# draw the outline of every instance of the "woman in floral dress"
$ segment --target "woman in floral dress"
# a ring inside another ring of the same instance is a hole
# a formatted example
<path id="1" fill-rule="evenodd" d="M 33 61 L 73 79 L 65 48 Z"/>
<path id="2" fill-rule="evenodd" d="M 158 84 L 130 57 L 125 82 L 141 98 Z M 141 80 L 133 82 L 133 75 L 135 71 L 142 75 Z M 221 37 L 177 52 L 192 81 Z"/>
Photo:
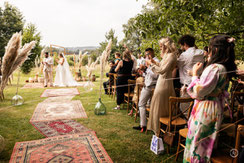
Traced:
<path id="1" fill-rule="evenodd" d="M 210 162 L 210 159 L 219 128 L 222 121 L 223 111 L 225 100 L 228 96 L 227 90 L 229 81 L 235 74 L 236 66 L 234 62 L 235 58 L 233 38 L 225 35 L 219 35 L 214 37 L 210 40 L 209 51 L 208 64 L 199 79 L 198 77 L 199 71 L 202 67 L 202 63 L 198 63 L 194 65 L 193 70 L 193 75 L 191 84 L 188 86 L 187 90 L 190 96 L 195 99 L 194 107 L 191 113 L 191 116 L 188 122 L 188 128 L 189 128 L 186 141 L 186 146 L 185 148 L 183 162 L 188 163 L 188 162 L 195 163 L 203 163 Z"/>

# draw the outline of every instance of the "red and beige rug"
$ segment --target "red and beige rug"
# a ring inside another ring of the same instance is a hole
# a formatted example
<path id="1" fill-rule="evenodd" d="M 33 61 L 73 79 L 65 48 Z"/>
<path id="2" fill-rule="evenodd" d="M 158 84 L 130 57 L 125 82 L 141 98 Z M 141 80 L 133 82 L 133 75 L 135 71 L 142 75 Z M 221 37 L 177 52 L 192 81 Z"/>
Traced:
<path id="1" fill-rule="evenodd" d="M 61 135 L 74 134 L 81 133 L 89 131 L 93 131 L 85 127 L 79 123 L 74 120 L 54 120 L 56 121 L 38 122 L 31 122 L 31 124 L 45 136 L 48 137 L 52 137 Z"/>
<path id="2" fill-rule="evenodd" d="M 89 163 L 94 162 L 98 163 L 99 162 L 109 163 L 113 161 L 111 159 L 96 136 L 94 132 L 88 132 L 86 133 L 76 134 L 70 135 L 60 136 L 31 141 L 24 142 L 20 142 L 16 143 L 11 156 L 10 163 L 23 162 L 47 162 L 51 163 L 58 162 L 66 162 L 64 163 L 73 162 L 85 162 Z"/>
<path id="3" fill-rule="evenodd" d="M 43 83 L 28 83 L 26 84 L 21 88 L 44 88 Z"/>
<path id="4" fill-rule="evenodd" d="M 51 97 L 62 96 L 66 96 L 79 95 L 80 94 L 77 88 L 71 88 L 67 89 L 47 89 L 42 93 L 41 97 Z"/>
<path id="5" fill-rule="evenodd" d="M 30 121 L 32 122 L 39 121 L 48 121 L 60 119 L 70 119 L 83 118 L 87 118 L 87 115 L 83 107 L 81 102 L 78 100 L 74 100 L 76 101 L 64 102 L 48 102 L 50 103 L 43 102 L 38 104 Z"/>

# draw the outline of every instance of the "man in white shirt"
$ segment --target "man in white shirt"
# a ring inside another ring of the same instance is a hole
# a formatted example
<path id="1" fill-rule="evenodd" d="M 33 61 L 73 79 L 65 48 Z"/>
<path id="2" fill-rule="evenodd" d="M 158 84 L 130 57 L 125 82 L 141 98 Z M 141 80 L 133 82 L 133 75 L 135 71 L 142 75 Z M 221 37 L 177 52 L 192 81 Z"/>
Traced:
<path id="1" fill-rule="evenodd" d="M 47 51 L 45 54 L 45 57 L 43 61 L 44 68 L 43 66 L 44 81 L 44 87 L 47 87 L 49 81 L 51 87 L 52 86 L 53 86 L 52 71 L 53 60 L 49 55 Z"/>
<path id="2" fill-rule="evenodd" d="M 182 85 L 181 90 L 181 97 L 191 97 L 187 94 L 186 89 L 191 82 L 192 77 L 191 72 L 194 65 L 195 64 L 198 62 L 200 62 L 204 63 L 204 51 L 195 47 L 195 39 L 193 36 L 187 35 L 185 35 L 181 37 L 178 42 L 180 44 L 181 50 L 183 50 L 184 51 L 177 60 L 177 66 L 179 69 L 180 81 Z M 186 107 L 189 105 L 181 105 L 181 110 L 183 111 L 188 108 Z M 184 114 L 187 115 L 187 113 Z"/>
<path id="3" fill-rule="evenodd" d="M 148 66 L 144 74 L 143 75 L 145 78 L 144 82 L 144 86 L 139 97 L 139 104 L 138 104 L 140 112 L 140 125 L 135 127 L 132 129 L 141 130 L 141 132 L 146 131 L 146 105 L 147 103 L 150 99 L 152 95 L 152 89 L 155 88 L 158 77 L 158 74 L 154 73 L 151 69 L 151 66 Z M 145 54 L 148 58 L 149 54 L 156 62 L 160 62 L 158 58 L 154 56 L 154 51 L 152 48 L 148 48 L 145 50 Z"/>
<path id="4" fill-rule="evenodd" d="M 140 53 L 139 55 L 138 53 L 137 66 L 137 70 L 140 66 L 141 65 L 145 65 L 145 60 Z"/>

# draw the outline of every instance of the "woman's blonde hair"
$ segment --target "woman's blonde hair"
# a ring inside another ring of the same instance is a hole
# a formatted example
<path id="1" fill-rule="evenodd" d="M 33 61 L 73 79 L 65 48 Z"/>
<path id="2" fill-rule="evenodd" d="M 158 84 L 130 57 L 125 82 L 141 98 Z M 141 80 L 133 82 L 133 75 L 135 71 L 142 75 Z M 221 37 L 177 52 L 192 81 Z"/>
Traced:
<path id="1" fill-rule="evenodd" d="M 176 53 L 177 51 L 174 41 L 169 37 L 165 37 L 159 40 L 159 42 L 160 46 L 164 46 L 165 48 L 164 53 Z"/>
<path id="2" fill-rule="evenodd" d="M 126 49 L 123 53 L 123 59 L 128 59 L 130 62 L 132 60 L 131 56 L 131 52 L 127 50 Z"/>

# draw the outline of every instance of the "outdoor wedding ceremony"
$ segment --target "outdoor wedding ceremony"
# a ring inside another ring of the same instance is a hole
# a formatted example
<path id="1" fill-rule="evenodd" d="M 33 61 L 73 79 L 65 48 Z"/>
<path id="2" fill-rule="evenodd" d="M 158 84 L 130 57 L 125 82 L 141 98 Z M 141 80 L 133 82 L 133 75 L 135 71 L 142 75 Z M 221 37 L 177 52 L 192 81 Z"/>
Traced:
<path id="1" fill-rule="evenodd" d="M 240 0 L 204 0 L 81 0 L 1 0 L 0 5 L 0 163 L 69 163 L 73 162 L 100 163 L 124 162 L 193 163 L 244 163 L 244 15 L 244 2 Z"/>

